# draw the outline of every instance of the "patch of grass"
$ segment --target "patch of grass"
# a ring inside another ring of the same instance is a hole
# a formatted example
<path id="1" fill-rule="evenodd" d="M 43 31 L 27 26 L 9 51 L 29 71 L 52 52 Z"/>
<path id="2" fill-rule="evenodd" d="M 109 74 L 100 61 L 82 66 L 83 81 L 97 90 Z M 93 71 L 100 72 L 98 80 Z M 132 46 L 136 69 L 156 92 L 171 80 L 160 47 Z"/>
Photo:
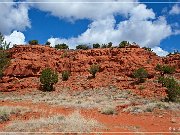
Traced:
<path id="1" fill-rule="evenodd" d="M 75 111 L 75 112 L 67 116 L 55 116 L 47 118 L 43 118 L 30 120 L 25 122 L 20 121 L 16 121 L 9 125 L 6 129 L 6 131 L 12 131 L 17 132 L 22 131 L 26 132 L 39 131 L 47 131 L 47 129 L 53 132 L 89 132 L 97 128 L 101 128 L 100 123 L 99 124 L 96 120 L 89 118 L 85 118 L 77 111 Z"/>
<path id="2" fill-rule="evenodd" d="M 104 107 L 100 109 L 100 113 L 107 115 L 110 115 L 117 114 L 117 112 L 115 108 L 116 107 Z"/>
<path id="3" fill-rule="evenodd" d="M 26 112 L 30 110 L 28 109 L 27 108 L 18 106 L 14 107 L 5 106 L 1 106 L 0 109 L 0 123 L 7 121 L 8 121 L 11 114 L 25 113 Z"/>

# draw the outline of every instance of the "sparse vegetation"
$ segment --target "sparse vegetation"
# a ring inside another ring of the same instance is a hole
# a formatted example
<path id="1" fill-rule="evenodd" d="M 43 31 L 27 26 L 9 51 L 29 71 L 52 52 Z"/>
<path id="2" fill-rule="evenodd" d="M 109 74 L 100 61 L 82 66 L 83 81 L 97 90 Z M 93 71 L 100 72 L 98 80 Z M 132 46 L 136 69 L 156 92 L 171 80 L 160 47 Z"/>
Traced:
<path id="1" fill-rule="evenodd" d="M 29 43 L 31 45 L 38 45 L 38 40 L 30 40 Z"/>
<path id="2" fill-rule="evenodd" d="M 51 44 L 48 40 L 45 44 L 46 45 L 50 45 Z"/>
<path id="3" fill-rule="evenodd" d="M 4 40 L 4 36 L 0 33 L 0 50 L 8 50 L 10 45 L 10 43 L 8 43 Z"/>
<path id="4" fill-rule="evenodd" d="M 75 47 L 77 48 L 76 49 L 88 50 L 90 47 L 86 45 L 79 45 Z"/>
<path id="5" fill-rule="evenodd" d="M 159 77 L 158 80 L 158 82 L 162 84 L 162 86 L 167 88 L 166 92 L 167 94 L 167 99 L 165 100 L 175 102 L 180 102 L 180 86 L 179 84 L 174 78 L 170 77 Z"/>
<path id="6" fill-rule="evenodd" d="M 144 80 L 148 77 L 148 73 L 144 68 L 140 68 L 136 70 L 133 72 L 133 77 L 138 79 L 138 83 L 142 83 L 146 81 Z"/>
<path id="7" fill-rule="evenodd" d="M 155 68 L 155 70 L 159 71 L 161 74 L 162 75 L 167 74 L 171 74 L 175 72 L 175 68 L 168 65 L 163 65 L 157 64 Z"/>
<path id="8" fill-rule="evenodd" d="M 114 107 L 110 107 L 106 106 L 100 109 L 100 113 L 107 115 L 110 115 L 117 114 L 116 108 Z"/>
<path id="9" fill-rule="evenodd" d="M 11 114 L 25 113 L 26 112 L 30 110 L 24 107 L 15 106 L 17 107 L 3 106 L 1 106 L 0 109 L 0 123 L 7 121 L 8 121 Z"/>
<path id="10" fill-rule="evenodd" d="M 17 132 L 22 131 L 26 132 L 30 132 L 39 131 L 40 128 L 41 130 L 42 131 L 46 131 L 46 127 L 50 126 L 51 124 L 51 128 L 49 130 L 53 132 L 89 132 L 93 130 L 94 129 L 102 128 L 103 126 L 98 122 L 94 119 L 90 118 L 85 118 L 77 111 L 67 116 L 62 116 L 60 115 L 47 118 L 34 119 L 27 121 L 16 121 L 10 124 L 6 129 L 6 131 Z"/>
<path id="11" fill-rule="evenodd" d="M 96 43 L 97 44 L 93 44 L 93 48 L 100 48 L 100 44 Z"/>
<path id="12" fill-rule="evenodd" d="M 53 85 L 57 83 L 58 81 L 58 76 L 57 72 L 56 72 L 49 68 L 45 69 L 44 69 L 41 74 L 40 79 L 41 84 L 42 82 L 43 90 L 49 91 L 52 91 L 53 89 Z"/>
<path id="13" fill-rule="evenodd" d="M 149 51 L 149 52 L 153 52 L 151 48 L 147 47 L 143 47 L 143 49 Z"/>
<path id="14" fill-rule="evenodd" d="M 107 48 L 111 48 L 113 44 L 112 42 L 109 42 L 107 46 Z"/>
<path id="15" fill-rule="evenodd" d="M 9 47 L 10 43 L 6 43 L 8 42 L 4 41 L 4 38 L 2 34 L 0 32 L 0 78 L 3 76 L 3 72 L 4 70 L 8 65 L 10 61 L 9 57 L 9 53 L 5 50 L 9 49 Z"/>
<path id="16" fill-rule="evenodd" d="M 101 47 L 102 48 L 107 48 L 107 45 L 106 44 L 102 44 Z"/>
<path id="17" fill-rule="evenodd" d="M 64 44 L 59 44 L 55 45 L 55 48 L 58 49 L 68 49 L 69 48 L 68 45 L 67 45 L 63 43 Z"/>
<path id="18" fill-rule="evenodd" d="M 67 81 L 69 79 L 70 73 L 69 71 L 62 71 L 62 79 L 63 81 Z"/>
<path id="19" fill-rule="evenodd" d="M 128 46 L 129 46 L 129 42 L 127 41 L 123 41 L 119 44 L 119 48 L 124 48 Z"/>
<path id="20" fill-rule="evenodd" d="M 92 77 L 95 78 L 96 73 L 99 72 L 99 65 L 95 64 L 91 65 L 89 70 L 88 70 L 91 75 L 92 73 Z"/>

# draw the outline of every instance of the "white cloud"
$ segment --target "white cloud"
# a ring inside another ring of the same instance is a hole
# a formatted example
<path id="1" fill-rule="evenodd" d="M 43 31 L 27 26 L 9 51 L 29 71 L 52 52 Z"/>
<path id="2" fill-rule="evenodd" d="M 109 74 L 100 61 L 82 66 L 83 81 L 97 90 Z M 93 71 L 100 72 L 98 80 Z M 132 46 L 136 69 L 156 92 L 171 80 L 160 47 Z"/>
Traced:
<path id="1" fill-rule="evenodd" d="M 159 47 L 155 47 L 151 49 L 154 51 L 152 52 L 154 52 L 159 56 L 165 56 L 169 54 L 168 52 L 163 50 L 163 49 Z"/>
<path id="2" fill-rule="evenodd" d="M 10 3 L 0 3 L 0 11 L 1 9 L 0 14 L 0 32 L 2 32 L 4 34 L 10 34 L 12 30 L 25 30 L 26 27 L 30 27 L 31 26 L 30 23 L 28 16 L 28 5 L 20 4 Z M 8 1 L 6 0 L 6 1 L 7 2 L 11 2 L 14 0 L 8 0 Z M 5 0 L 4 0 L 3 0 L 0 2 L 5 1 Z"/>
<path id="3" fill-rule="evenodd" d="M 174 14 L 180 14 L 180 6 L 177 4 L 175 4 L 169 12 L 169 14 L 173 15 Z"/>
<path id="4" fill-rule="evenodd" d="M 133 8 L 137 3 L 74 3 L 78 0 L 55 0 L 55 1 L 64 2 L 74 2 L 72 3 L 34 3 L 33 6 L 43 11 L 49 12 L 51 15 L 59 17 L 60 19 L 64 18 L 73 21 L 73 20 L 84 19 L 89 19 L 93 20 L 106 18 L 107 16 L 111 15 L 115 15 L 119 14 L 121 15 L 128 16 L 129 10 Z M 97 1 L 114 2 L 133 2 L 138 0 L 99 0 Z M 80 2 L 98 2 L 95 0 L 79 0 L 77 1 Z M 40 0 L 38 0 L 29 0 L 27 1 L 36 2 Z M 45 2 L 52 2 L 52 0 L 45 0 Z"/>
<path id="5" fill-rule="evenodd" d="M 116 45 L 118 45 L 121 41 L 126 40 L 130 41 L 131 42 L 135 42 L 142 46 L 154 47 L 159 45 L 161 41 L 172 34 L 172 30 L 170 25 L 167 24 L 165 17 L 161 16 L 157 18 L 155 18 L 155 14 L 154 13 L 151 9 L 147 9 L 145 5 L 143 4 L 139 4 L 139 5 L 132 8 L 129 12 L 129 18 L 116 24 L 116 20 L 115 20 L 113 15 L 107 17 L 102 19 L 95 20 L 91 23 L 86 31 L 77 37 L 75 37 L 68 39 L 53 38 L 49 39 L 50 42 L 53 41 L 52 45 L 59 43 L 65 43 L 69 44 L 71 48 L 75 48 L 76 44 L 80 44 L 97 43 L 95 42 L 102 43 L 107 43 L 111 41 L 112 42 Z"/>
<path id="6" fill-rule="evenodd" d="M 25 44 L 25 37 L 23 33 L 15 31 L 12 31 L 14 32 L 9 35 L 4 36 L 6 42 L 9 43 L 10 41 L 10 48 L 12 48 L 14 44 L 20 45 Z"/>

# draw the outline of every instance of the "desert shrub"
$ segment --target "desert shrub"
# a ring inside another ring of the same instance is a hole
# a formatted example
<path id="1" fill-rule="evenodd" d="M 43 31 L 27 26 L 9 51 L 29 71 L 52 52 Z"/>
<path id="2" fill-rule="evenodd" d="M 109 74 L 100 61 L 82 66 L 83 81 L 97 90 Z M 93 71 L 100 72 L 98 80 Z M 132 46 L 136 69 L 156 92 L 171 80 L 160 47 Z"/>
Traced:
<path id="1" fill-rule="evenodd" d="M 2 34 L 0 32 L 0 79 L 3 75 L 3 72 L 4 70 L 8 65 L 10 61 L 9 54 L 6 50 L 10 48 L 9 47 L 10 43 L 6 43 L 8 42 L 4 41 L 4 38 Z"/>
<path id="2" fill-rule="evenodd" d="M 8 42 L 4 41 L 4 37 L 0 32 L 0 50 L 8 50 L 10 45 L 10 43 L 6 43 Z"/>
<path id="3" fill-rule="evenodd" d="M 107 45 L 106 44 L 102 44 L 101 47 L 102 48 L 107 48 Z"/>
<path id="4" fill-rule="evenodd" d="M 171 73 L 175 72 L 175 68 L 168 65 L 163 65 L 157 64 L 155 68 L 155 70 L 159 71 L 162 75 L 167 74 L 173 74 Z"/>
<path id="5" fill-rule="evenodd" d="M 115 108 L 116 107 L 105 107 L 100 109 L 100 113 L 107 115 L 110 115 L 117 114 L 117 112 Z"/>
<path id="6" fill-rule="evenodd" d="M 85 45 L 79 45 L 75 47 L 77 48 L 76 49 L 88 50 L 89 48 L 89 46 Z"/>
<path id="7" fill-rule="evenodd" d="M 63 43 L 64 44 L 59 44 L 55 45 L 55 48 L 58 49 L 68 49 L 69 48 L 68 45 L 67 45 Z"/>
<path id="8" fill-rule="evenodd" d="M 138 79 L 138 83 L 142 83 L 146 81 L 144 80 L 148 77 L 148 73 L 144 68 L 140 68 L 136 70 L 133 72 L 133 77 Z"/>
<path id="9" fill-rule="evenodd" d="M 31 45 L 37 45 L 38 44 L 38 40 L 30 40 L 29 43 Z"/>
<path id="10" fill-rule="evenodd" d="M 62 79 L 63 81 L 67 81 L 69 79 L 70 73 L 69 71 L 62 71 Z"/>
<path id="11" fill-rule="evenodd" d="M 143 47 L 143 49 L 148 51 L 151 52 L 152 52 L 152 49 L 148 47 Z"/>
<path id="12" fill-rule="evenodd" d="M 9 53 L 2 50 L 0 50 L 0 79 L 3 75 L 3 72 L 5 68 L 9 65 L 10 60 L 9 55 Z"/>
<path id="13" fill-rule="evenodd" d="M 51 44 L 48 40 L 45 44 L 46 45 L 50 45 Z"/>
<path id="14" fill-rule="evenodd" d="M 127 41 L 123 41 L 119 44 L 119 48 L 124 48 L 128 46 L 129 46 L 129 42 Z"/>
<path id="15" fill-rule="evenodd" d="M 112 42 L 109 42 L 107 46 L 107 48 L 111 48 L 113 44 Z"/>
<path id="16" fill-rule="evenodd" d="M 40 82 L 42 83 L 43 89 L 43 90 L 52 91 L 53 89 L 53 85 L 57 83 L 58 81 L 58 76 L 57 72 L 56 72 L 49 68 L 47 68 L 43 70 L 40 77 Z"/>
<path id="17" fill-rule="evenodd" d="M 178 101 L 179 103 L 180 99 L 179 101 L 180 95 L 180 86 L 176 80 L 174 78 L 170 77 L 159 77 L 158 80 L 158 82 L 162 84 L 162 86 L 166 87 L 168 89 L 166 90 L 167 96 L 167 101 L 171 101 L 174 102 Z"/>
<path id="18" fill-rule="evenodd" d="M 92 73 L 92 77 L 95 78 L 96 73 L 99 72 L 99 65 L 95 64 L 91 65 L 89 70 L 88 70 L 91 75 Z"/>
<path id="19" fill-rule="evenodd" d="M 97 44 L 93 44 L 93 48 L 100 48 L 100 44 L 96 43 Z"/>

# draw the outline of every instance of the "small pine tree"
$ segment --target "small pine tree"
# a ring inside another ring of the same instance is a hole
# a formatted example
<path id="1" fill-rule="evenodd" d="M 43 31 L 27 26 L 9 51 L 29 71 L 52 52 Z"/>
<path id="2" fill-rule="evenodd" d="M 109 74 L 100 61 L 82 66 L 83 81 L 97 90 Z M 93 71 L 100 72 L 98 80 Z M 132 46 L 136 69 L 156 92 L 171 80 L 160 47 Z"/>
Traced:
<path id="1" fill-rule="evenodd" d="M 88 70 L 91 75 L 92 73 L 92 77 L 95 78 L 96 73 L 99 72 L 99 65 L 95 64 L 91 65 L 89 70 Z"/>
<path id="2" fill-rule="evenodd" d="M 167 93 L 167 97 L 166 100 L 169 101 L 176 102 L 180 102 L 180 88 L 179 84 L 174 78 L 170 77 L 159 77 L 158 80 L 158 82 L 162 84 L 162 86 L 167 88 L 166 93 Z"/>
<path id="3" fill-rule="evenodd" d="M 40 77 L 40 82 L 42 83 L 43 89 L 44 90 L 48 91 L 52 91 L 53 89 L 53 85 L 57 83 L 58 81 L 58 76 L 57 72 L 53 71 L 51 68 L 47 68 L 43 70 Z"/>
<path id="4" fill-rule="evenodd" d="M 148 77 L 148 73 L 144 68 L 140 68 L 138 69 L 133 72 L 133 76 L 138 79 L 138 83 L 142 83 L 146 81 L 144 80 Z"/>

